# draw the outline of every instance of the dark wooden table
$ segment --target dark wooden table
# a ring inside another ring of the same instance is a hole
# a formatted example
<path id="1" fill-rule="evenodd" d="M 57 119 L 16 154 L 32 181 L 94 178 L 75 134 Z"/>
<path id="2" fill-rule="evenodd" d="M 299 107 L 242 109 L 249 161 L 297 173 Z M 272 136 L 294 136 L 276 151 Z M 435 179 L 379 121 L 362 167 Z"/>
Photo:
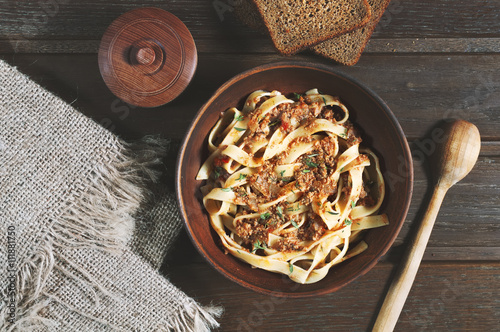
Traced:
<path id="1" fill-rule="evenodd" d="M 287 59 L 305 60 L 327 63 L 367 84 L 386 101 L 399 120 L 411 144 L 415 160 L 415 179 L 413 199 L 408 217 L 393 248 L 375 268 L 349 286 L 335 293 L 315 298 L 286 300 L 254 293 L 225 279 L 202 259 L 183 232 L 164 263 L 162 271 L 173 283 L 203 304 L 215 303 L 225 307 L 225 315 L 220 319 L 222 331 L 369 331 L 412 231 L 419 222 L 429 195 L 429 176 L 422 158 L 431 147 L 424 138 L 440 120 L 457 117 L 477 124 L 482 136 L 482 150 L 476 166 L 469 176 L 450 190 L 443 204 L 417 277 L 396 328 L 397 331 L 496 331 L 500 330 L 500 74 L 500 1 L 428 0 L 418 2 L 393 0 L 358 64 L 352 67 L 340 66 L 307 52 L 288 59 L 276 54 L 269 40 L 239 23 L 230 10 L 234 0 L 150 1 L 80 1 L 68 0 L 12 1 L 0 0 L 0 57 L 29 75 L 36 81 L 106 127 L 129 140 L 148 134 L 160 134 L 179 142 L 197 110 L 222 83 L 237 73 L 261 64 Z M 100 77 L 97 61 L 99 40 L 107 27 L 116 17 L 138 6 L 154 6 L 168 10 L 183 20 L 192 33 L 199 51 L 198 68 L 193 82 L 179 98 L 166 106 L 153 109 L 145 109 L 129 106 L 112 95 Z M 172 151 L 168 174 L 173 175 L 176 154 Z M 227 10 L 218 13 L 213 4 Z"/>

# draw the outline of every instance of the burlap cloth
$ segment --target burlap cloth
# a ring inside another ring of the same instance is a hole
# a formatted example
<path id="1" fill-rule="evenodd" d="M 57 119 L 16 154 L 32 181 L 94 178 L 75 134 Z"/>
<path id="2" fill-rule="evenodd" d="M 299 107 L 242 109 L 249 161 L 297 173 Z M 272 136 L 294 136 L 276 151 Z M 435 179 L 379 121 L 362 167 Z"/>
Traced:
<path id="1" fill-rule="evenodd" d="M 170 193 L 150 195 L 155 201 L 147 200 L 145 189 L 159 178 L 154 170 L 165 152 L 165 141 L 150 138 L 135 144 L 127 144 L 50 93 L 4 62 L 0 61 L 0 292 L 0 331 L 204 331 L 218 325 L 213 317 L 220 314 L 220 308 L 202 307 L 174 286 L 157 271 L 167 250 L 181 227 L 181 222 L 174 199 Z"/>

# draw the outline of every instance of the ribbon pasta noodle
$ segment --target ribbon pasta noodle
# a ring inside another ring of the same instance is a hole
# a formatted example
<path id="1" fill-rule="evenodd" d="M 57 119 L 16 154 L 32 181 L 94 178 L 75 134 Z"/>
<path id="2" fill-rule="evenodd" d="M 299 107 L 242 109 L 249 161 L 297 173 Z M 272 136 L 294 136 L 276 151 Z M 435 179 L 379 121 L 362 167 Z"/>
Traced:
<path id="1" fill-rule="evenodd" d="M 377 213 L 384 199 L 385 187 L 377 156 L 369 149 L 360 147 L 361 139 L 350 122 L 348 109 L 338 98 L 319 93 L 315 88 L 289 99 L 276 90 L 271 92 L 259 90 L 249 95 L 241 111 L 233 107 L 227 110 L 212 129 L 208 138 L 209 156 L 197 174 L 197 180 L 207 180 L 202 189 L 204 206 L 210 215 L 211 225 L 220 238 L 226 251 L 257 268 L 288 275 L 291 280 L 304 284 L 317 282 L 325 277 L 331 267 L 364 251 L 368 246 L 359 236 L 363 230 L 388 224 L 387 215 Z"/>

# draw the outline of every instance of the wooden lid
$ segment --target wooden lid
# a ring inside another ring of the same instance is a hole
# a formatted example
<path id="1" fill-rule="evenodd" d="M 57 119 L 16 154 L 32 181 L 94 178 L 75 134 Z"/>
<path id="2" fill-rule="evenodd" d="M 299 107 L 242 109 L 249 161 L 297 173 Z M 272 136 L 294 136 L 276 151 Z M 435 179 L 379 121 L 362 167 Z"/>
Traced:
<path id="1" fill-rule="evenodd" d="M 197 53 L 194 41 L 187 27 L 173 14 L 158 8 L 140 8 L 128 12 L 117 18 L 107 29 L 101 41 L 98 56 L 99 67 L 102 77 L 109 88 L 117 97 L 130 104 L 145 107 L 156 107 L 167 103 L 174 99 L 186 88 L 193 76 L 197 65 Z"/>

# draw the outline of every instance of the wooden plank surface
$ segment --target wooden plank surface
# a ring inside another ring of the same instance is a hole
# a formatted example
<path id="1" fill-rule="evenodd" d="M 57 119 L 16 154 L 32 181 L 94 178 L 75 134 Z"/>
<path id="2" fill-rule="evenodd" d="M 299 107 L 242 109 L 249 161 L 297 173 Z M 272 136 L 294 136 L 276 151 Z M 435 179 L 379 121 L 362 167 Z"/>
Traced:
<path id="1" fill-rule="evenodd" d="M 355 67 L 334 66 L 338 71 L 352 76 L 367 85 L 385 101 L 397 117 L 408 139 L 423 138 L 440 119 L 459 117 L 477 124 L 484 141 L 500 141 L 500 54 L 487 55 L 364 55 Z M 155 109 L 143 109 L 126 106 L 110 93 L 100 76 L 96 54 L 73 55 L 69 54 L 4 54 L 0 56 L 19 68 L 49 89 L 97 120 L 110 119 L 114 128 L 128 136 L 134 135 L 134 130 L 150 133 L 167 133 L 174 138 L 181 139 L 192 118 L 199 108 L 222 83 L 242 71 L 261 64 L 292 59 L 273 54 L 265 54 L 258 57 L 248 54 L 210 54 L 201 55 L 195 77 L 185 93 L 172 103 Z M 292 60 L 314 61 L 327 64 L 331 63 L 320 58 L 302 55 L 294 56 Z M 160 117 L 163 121 L 156 121 Z"/>
<path id="2" fill-rule="evenodd" d="M 191 31 L 195 39 L 214 40 L 224 40 L 229 44 L 255 33 L 246 28 L 236 20 L 232 12 L 228 9 L 219 15 L 214 5 L 214 1 L 186 0 L 124 0 L 107 2 L 96 0 L 78 2 L 69 0 L 35 1 L 12 1 L 2 0 L 0 8 L 1 26 L 0 35 L 2 39 L 76 39 L 99 39 L 105 30 L 116 17 L 134 8 L 152 6 L 168 10 L 180 18 Z M 500 10 L 500 3 L 495 0 L 425 0 L 421 1 L 393 0 L 380 22 L 374 37 L 393 38 L 416 37 L 414 38 L 431 37 L 460 38 L 467 37 L 471 38 L 499 36 L 500 24 L 498 17 Z M 219 0 L 231 7 L 237 0 Z M 268 40 L 263 36 L 259 36 L 259 40 Z"/>
<path id="3" fill-rule="evenodd" d="M 220 331 L 362 331 L 369 330 L 412 231 L 418 224 L 429 198 L 429 172 L 423 159 L 432 145 L 427 138 L 433 127 L 442 120 L 454 117 L 466 119 L 477 125 L 482 135 L 482 150 L 477 164 L 471 174 L 449 191 L 436 222 L 422 265 L 399 322 L 395 331 L 498 331 L 500 327 L 500 107 L 500 1 L 430 0 L 419 1 L 393 0 L 380 22 L 359 63 L 352 67 L 340 66 L 307 51 L 291 58 L 277 55 L 269 39 L 238 22 L 231 11 L 217 12 L 212 0 L 130 0 L 77 2 L 72 0 L 14 1 L 0 0 L 0 57 L 19 69 L 97 122 L 130 141 L 146 134 L 159 134 L 173 139 L 173 147 L 167 159 L 169 181 L 165 184 L 172 188 L 176 149 L 197 110 L 223 82 L 242 71 L 264 63 L 291 60 L 313 61 L 331 65 L 337 70 L 360 80 L 382 97 L 398 118 L 410 143 L 415 163 L 414 193 L 408 217 L 393 247 L 375 268 L 349 286 L 333 294 L 316 298 L 284 300 L 253 293 L 225 279 L 207 264 L 195 250 L 186 233 L 182 232 L 163 264 L 161 272 L 182 290 L 204 304 L 220 304 L 226 308 Z M 183 20 L 192 33 L 199 51 L 199 64 L 194 80 L 185 92 L 171 104 L 153 109 L 144 109 L 125 104 L 109 92 L 100 76 L 96 54 L 101 36 L 109 24 L 119 15 L 139 6 L 154 6 L 169 10 Z M 220 0 L 230 7 L 234 0 Z"/>
<path id="4" fill-rule="evenodd" d="M 368 331 L 373 322 L 388 284 L 389 279 L 394 270 L 394 265 L 389 263 L 380 263 L 366 275 L 339 291 L 325 296 L 301 299 L 287 299 L 272 297 L 251 292 L 226 280 L 209 266 L 204 263 L 175 266 L 175 269 L 165 265 L 163 269 L 170 280 L 179 287 L 202 302 L 222 305 L 226 310 L 222 319 L 221 331 Z M 500 323 L 498 303 L 500 292 L 499 287 L 491 287 L 499 282 L 500 265 L 496 263 L 422 263 L 409 297 L 396 327 L 396 331 L 496 331 Z"/>

